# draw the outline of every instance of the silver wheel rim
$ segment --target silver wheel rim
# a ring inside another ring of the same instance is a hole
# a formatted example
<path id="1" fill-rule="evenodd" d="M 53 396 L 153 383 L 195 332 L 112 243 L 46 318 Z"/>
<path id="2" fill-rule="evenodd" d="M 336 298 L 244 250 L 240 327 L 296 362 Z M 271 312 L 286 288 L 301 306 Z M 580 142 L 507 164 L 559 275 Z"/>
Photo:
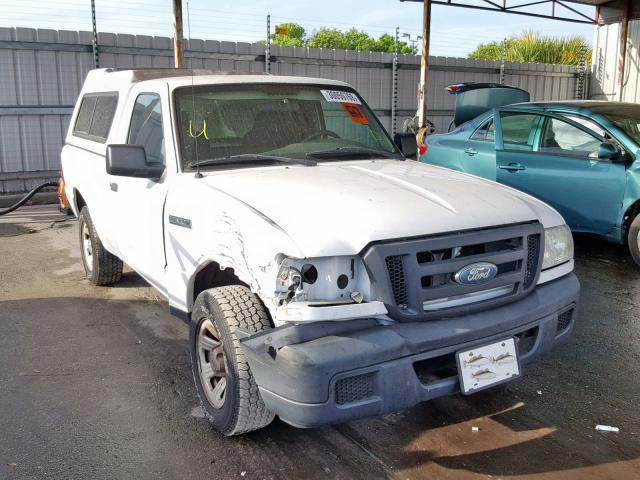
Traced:
<path id="1" fill-rule="evenodd" d="M 200 376 L 201 384 L 208 401 L 214 408 L 219 409 L 223 407 L 226 396 L 226 360 L 223 349 L 223 345 L 218 331 L 211 320 L 206 319 L 201 323 L 196 342 L 198 353 L 198 369 Z"/>
<path id="2" fill-rule="evenodd" d="M 83 256 L 85 260 L 85 264 L 88 270 L 88 271 L 92 271 L 93 265 L 93 252 L 91 238 L 89 228 L 86 222 L 82 226 L 82 248 Z"/>
<path id="3" fill-rule="evenodd" d="M 638 250 L 640 251 L 640 230 L 639 230 L 637 235 L 636 236 L 636 241 Z"/>

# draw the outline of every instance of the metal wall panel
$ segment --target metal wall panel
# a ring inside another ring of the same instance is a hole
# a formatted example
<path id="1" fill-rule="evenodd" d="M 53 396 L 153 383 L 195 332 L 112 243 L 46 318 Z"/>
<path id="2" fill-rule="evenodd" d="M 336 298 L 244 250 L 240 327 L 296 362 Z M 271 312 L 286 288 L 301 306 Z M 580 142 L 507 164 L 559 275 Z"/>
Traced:
<path id="1" fill-rule="evenodd" d="M 47 29 L 0 28 L 0 163 L 0 193 L 26 190 L 57 175 L 60 151 L 69 121 L 70 113 L 87 72 L 93 67 L 92 32 L 59 31 Z M 387 53 L 313 49 L 271 46 L 271 73 L 277 75 L 295 75 L 336 79 L 352 84 L 376 112 L 387 130 L 391 127 L 392 89 L 392 54 Z M 429 117 L 440 131 L 446 131 L 453 109 L 453 96 L 446 93 L 443 87 L 460 81 L 499 82 L 500 63 L 476 61 L 459 58 L 432 57 L 428 93 Z M 173 67 L 172 42 L 170 38 L 123 34 L 99 33 L 100 66 L 122 68 Z M 263 72 L 265 68 L 265 45 L 193 39 L 185 42 L 186 63 L 188 67 L 249 72 Z M 575 94 L 576 69 L 564 66 L 507 63 L 506 68 L 506 83 L 520 86 L 530 91 L 534 100 L 569 99 Z M 415 114 L 420 57 L 410 55 L 399 55 L 397 99 L 397 129 Z M 637 84 L 637 74 L 632 80 Z"/>

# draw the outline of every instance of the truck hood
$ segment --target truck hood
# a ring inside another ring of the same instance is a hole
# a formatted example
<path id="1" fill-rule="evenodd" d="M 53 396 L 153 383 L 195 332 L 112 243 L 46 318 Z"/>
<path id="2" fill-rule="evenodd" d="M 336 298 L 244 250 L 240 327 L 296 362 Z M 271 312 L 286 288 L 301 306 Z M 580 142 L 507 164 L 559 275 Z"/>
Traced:
<path id="1" fill-rule="evenodd" d="M 202 180 L 210 187 L 221 191 L 234 198 L 271 223 L 284 230 L 307 257 L 357 254 L 371 242 L 472 229 L 538 220 L 546 227 L 564 223 L 559 214 L 543 203 L 523 193 L 477 177 L 413 161 L 376 160 L 372 161 L 326 162 L 313 167 L 293 166 L 254 168 L 220 172 L 209 172 Z"/>

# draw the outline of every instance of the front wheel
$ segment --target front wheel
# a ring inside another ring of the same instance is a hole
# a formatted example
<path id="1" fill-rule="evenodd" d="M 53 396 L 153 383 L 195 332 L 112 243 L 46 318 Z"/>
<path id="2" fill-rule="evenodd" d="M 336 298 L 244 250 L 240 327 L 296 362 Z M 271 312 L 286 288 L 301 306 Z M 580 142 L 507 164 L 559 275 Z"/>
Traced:
<path id="1" fill-rule="evenodd" d="M 190 345 L 193 374 L 198 395 L 207 417 L 215 429 L 228 436 L 241 434 L 264 427 L 272 422 L 274 414 L 267 409 L 262 399 L 240 344 L 238 330 L 254 333 L 271 328 L 266 311 L 258 299 L 248 288 L 238 285 L 207 289 L 199 294 L 194 305 L 190 330 Z"/>
<path id="2" fill-rule="evenodd" d="M 628 233 L 627 242 L 628 240 L 628 247 L 632 257 L 636 264 L 640 267 L 640 213 L 634 219 L 629 228 Z"/>

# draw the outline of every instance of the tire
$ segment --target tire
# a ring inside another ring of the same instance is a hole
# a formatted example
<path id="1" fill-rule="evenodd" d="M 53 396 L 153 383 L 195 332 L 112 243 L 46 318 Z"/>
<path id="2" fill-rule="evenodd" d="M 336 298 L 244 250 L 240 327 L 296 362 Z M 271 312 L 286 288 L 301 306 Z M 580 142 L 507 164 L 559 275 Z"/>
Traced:
<path id="1" fill-rule="evenodd" d="M 640 214 L 637 214 L 634 219 L 630 225 L 628 231 L 627 241 L 629 250 L 633 259 L 638 266 L 640 266 Z"/>
<path id="2" fill-rule="evenodd" d="M 116 256 L 107 251 L 104 247 L 98 235 L 92 222 L 88 207 L 84 205 L 78 218 L 79 224 L 79 235 L 81 255 L 86 277 L 92 284 L 100 286 L 112 285 L 121 279 L 123 267 L 123 262 Z"/>
<path id="3" fill-rule="evenodd" d="M 237 435 L 262 428 L 270 424 L 274 418 L 274 414 L 267 409 L 261 397 L 239 341 L 238 330 L 254 333 L 271 328 L 268 316 L 263 306 L 256 296 L 246 287 L 238 285 L 232 285 L 203 291 L 198 296 L 194 305 L 190 327 L 190 346 L 193 374 L 197 392 L 202 406 L 210 422 L 215 429 L 227 436 Z"/>

